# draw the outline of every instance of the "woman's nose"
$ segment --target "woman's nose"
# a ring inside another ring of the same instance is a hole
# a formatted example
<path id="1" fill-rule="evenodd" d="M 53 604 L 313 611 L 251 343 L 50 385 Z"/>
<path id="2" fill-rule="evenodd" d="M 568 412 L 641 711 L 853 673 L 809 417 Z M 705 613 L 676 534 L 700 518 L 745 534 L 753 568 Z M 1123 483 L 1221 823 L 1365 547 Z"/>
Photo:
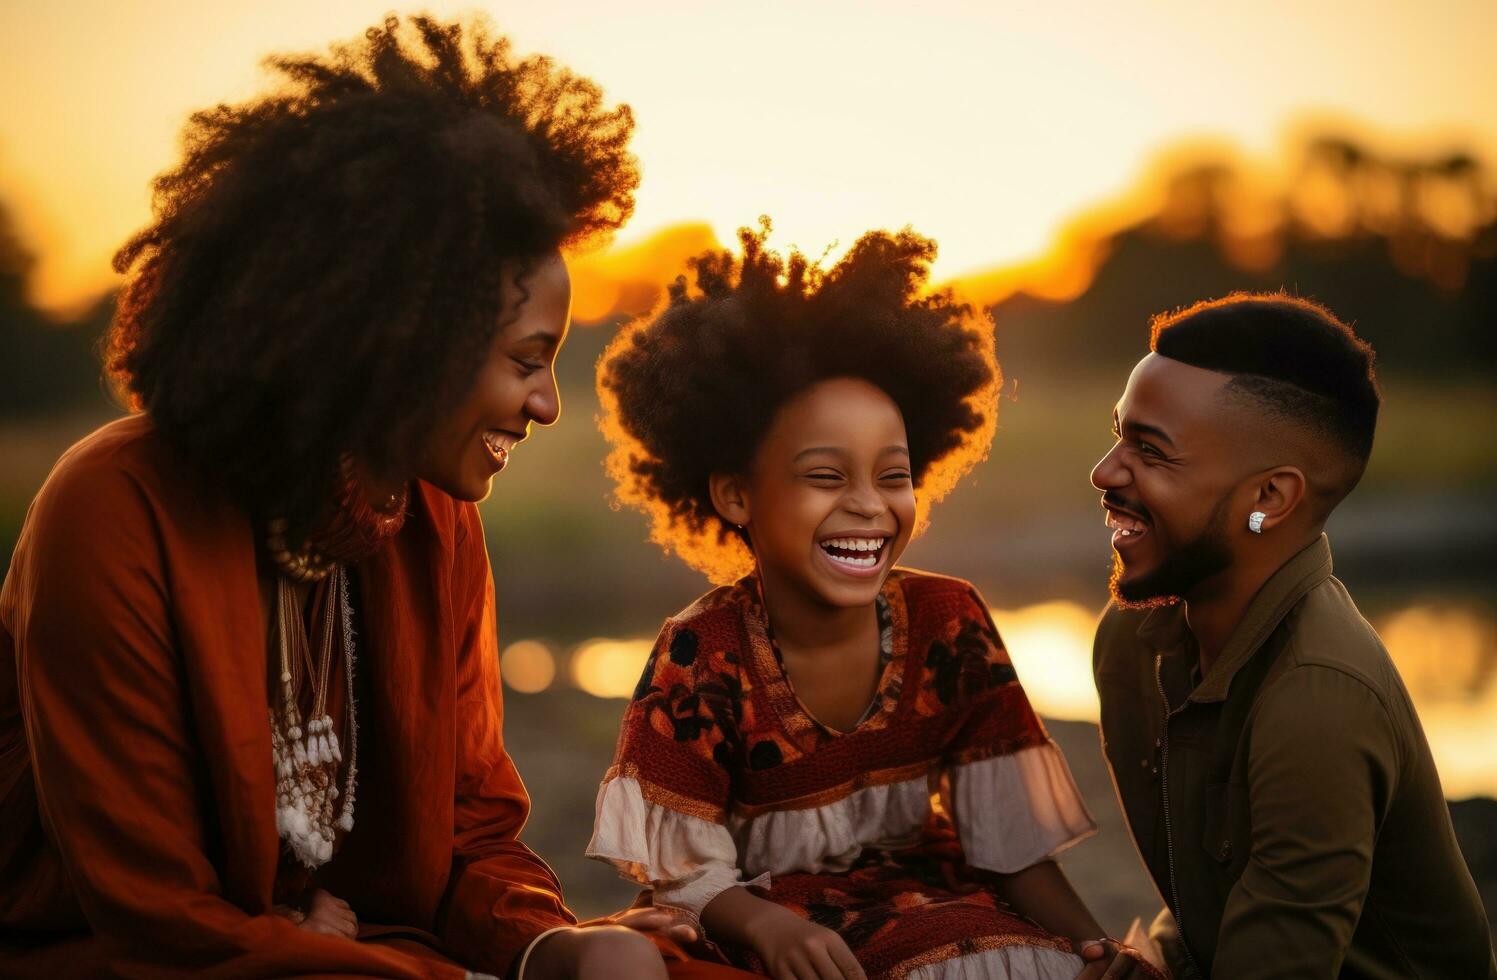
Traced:
<path id="1" fill-rule="evenodd" d="M 554 424 L 559 417 L 561 409 L 559 391 L 553 371 L 548 371 L 545 380 L 531 393 L 526 402 L 526 411 L 530 418 L 539 425 L 546 426 Z"/>

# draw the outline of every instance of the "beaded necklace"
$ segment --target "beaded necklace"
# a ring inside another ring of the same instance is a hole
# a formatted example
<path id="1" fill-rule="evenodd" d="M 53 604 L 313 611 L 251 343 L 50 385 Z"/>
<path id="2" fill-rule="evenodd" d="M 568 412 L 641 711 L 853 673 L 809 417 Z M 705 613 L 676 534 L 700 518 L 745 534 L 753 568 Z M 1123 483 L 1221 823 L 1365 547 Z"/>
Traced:
<path id="1" fill-rule="evenodd" d="M 337 505 L 329 522 L 306 544 L 293 552 L 286 544 L 287 523 L 282 517 L 269 521 L 267 545 L 278 572 L 276 577 L 275 632 L 279 656 L 279 702 L 269 708 L 277 802 L 277 833 L 307 868 L 316 868 L 331 859 L 337 832 L 352 830 L 357 772 L 357 729 L 353 695 L 354 645 L 345 564 L 368 556 L 398 531 L 404 522 L 408 492 L 404 488 L 378 509 L 370 506 L 354 475 L 350 457 L 344 457 Z M 345 756 L 332 720 L 326 709 L 334 646 L 340 622 L 344 655 L 344 731 L 348 741 L 348 761 L 341 790 L 337 774 Z M 317 657 L 312 658 L 310 638 L 296 596 L 295 584 L 326 580 Z M 311 709 L 304 725 L 298 703 L 298 692 L 311 683 Z"/>

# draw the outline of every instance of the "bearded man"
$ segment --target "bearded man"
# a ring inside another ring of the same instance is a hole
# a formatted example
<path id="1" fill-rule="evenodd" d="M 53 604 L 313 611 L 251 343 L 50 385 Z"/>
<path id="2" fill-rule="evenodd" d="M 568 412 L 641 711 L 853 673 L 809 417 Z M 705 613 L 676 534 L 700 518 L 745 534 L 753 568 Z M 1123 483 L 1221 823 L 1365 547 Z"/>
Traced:
<path id="1" fill-rule="evenodd" d="M 1378 636 L 1333 574 L 1325 521 L 1360 479 L 1371 451 L 1380 401 L 1371 348 L 1330 312 L 1311 302 L 1283 295 L 1235 295 L 1155 319 L 1150 352 L 1135 368 L 1113 414 L 1116 443 L 1090 474 L 1113 530 L 1113 595 L 1093 647 L 1104 749 L 1133 838 L 1167 906 L 1152 928 L 1177 978 L 1399 977 L 1497 978 L 1497 960 L 1480 898 L 1458 848 L 1439 778 L 1411 699 Z"/>

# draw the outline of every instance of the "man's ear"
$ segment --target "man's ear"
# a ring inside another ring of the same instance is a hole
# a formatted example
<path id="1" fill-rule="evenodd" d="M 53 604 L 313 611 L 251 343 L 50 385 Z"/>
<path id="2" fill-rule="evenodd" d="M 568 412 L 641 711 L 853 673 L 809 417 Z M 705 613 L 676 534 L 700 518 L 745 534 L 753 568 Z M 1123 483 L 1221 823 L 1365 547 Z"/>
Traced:
<path id="1" fill-rule="evenodd" d="M 710 496 L 714 507 L 720 517 L 729 524 L 741 526 L 748 524 L 750 519 L 750 508 L 744 478 L 738 475 L 719 472 L 714 472 L 709 477 L 709 486 Z"/>
<path id="2" fill-rule="evenodd" d="M 1262 531 L 1267 531 L 1285 522 L 1305 502 L 1308 486 L 1304 473 L 1297 467 L 1287 465 L 1274 468 L 1261 476 L 1256 485 L 1256 495 L 1251 510 L 1265 514 L 1262 524 Z"/>

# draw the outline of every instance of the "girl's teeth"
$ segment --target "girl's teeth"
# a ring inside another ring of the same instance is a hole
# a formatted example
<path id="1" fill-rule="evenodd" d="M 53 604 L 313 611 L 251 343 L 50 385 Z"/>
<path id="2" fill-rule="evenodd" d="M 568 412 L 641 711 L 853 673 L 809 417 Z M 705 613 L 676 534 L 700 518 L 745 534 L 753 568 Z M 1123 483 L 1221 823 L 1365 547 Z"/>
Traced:
<path id="1" fill-rule="evenodd" d="M 886 539 L 880 538 L 848 538 L 844 539 L 833 539 L 823 543 L 825 547 L 833 547 L 850 551 L 878 551 L 883 545 Z"/>
<path id="2" fill-rule="evenodd" d="M 843 538 L 827 540 L 821 543 L 822 549 L 832 560 L 853 568 L 866 569 L 875 567 L 880 561 L 882 548 L 887 538 Z"/>
<path id="3" fill-rule="evenodd" d="M 841 563 L 854 567 L 861 568 L 870 568 L 876 565 L 879 558 L 875 555 L 859 558 L 844 557 L 835 555 L 828 555 L 832 560 Z"/>

